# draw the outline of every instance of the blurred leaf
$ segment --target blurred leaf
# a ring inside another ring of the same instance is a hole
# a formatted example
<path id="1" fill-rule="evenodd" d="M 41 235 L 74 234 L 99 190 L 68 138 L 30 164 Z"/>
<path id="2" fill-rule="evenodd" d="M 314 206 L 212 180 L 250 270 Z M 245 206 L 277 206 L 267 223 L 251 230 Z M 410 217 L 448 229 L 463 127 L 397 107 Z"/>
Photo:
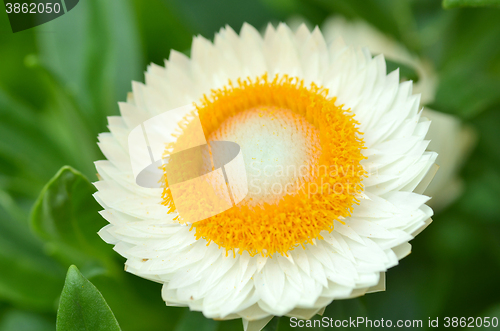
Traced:
<path id="1" fill-rule="evenodd" d="M 105 120 L 105 115 L 117 113 L 117 101 L 126 99 L 126 92 L 131 91 L 131 81 L 141 79 L 141 70 L 142 64 L 139 39 L 136 29 L 136 24 L 132 15 L 129 1 L 117 0 L 108 1 L 88 0 L 81 1 L 77 7 L 58 19 L 35 28 L 40 47 L 42 60 L 49 70 L 55 73 L 62 83 L 75 98 L 92 125 L 92 131 L 98 132 L 104 128 Z"/>
<path id="2" fill-rule="evenodd" d="M 389 73 L 399 68 L 399 73 L 401 80 L 405 81 L 407 80 L 411 80 L 415 83 L 419 81 L 419 77 L 415 69 L 408 65 L 386 59 L 386 63 L 387 73 Z"/>
<path id="3" fill-rule="evenodd" d="M 499 224 L 500 207 L 498 203 L 498 198 L 500 195 L 500 173 L 494 168 L 484 166 L 478 169 L 482 169 L 478 176 L 470 180 L 465 193 L 461 200 L 463 203 L 463 209 L 478 217 L 477 221 L 484 223 L 494 223 Z"/>
<path id="4" fill-rule="evenodd" d="M 478 139 L 475 150 L 464 167 L 463 174 L 467 181 L 465 190 L 459 205 L 463 211 L 475 216 L 476 222 L 480 222 L 483 226 L 487 224 L 496 224 L 500 227 L 500 206 L 498 203 L 498 196 L 500 196 L 500 170 L 498 166 L 500 159 L 500 150 L 498 147 L 500 143 L 500 137 L 498 129 L 500 126 L 500 104 L 492 108 L 483 112 L 471 121 L 471 123 L 478 134 Z"/>
<path id="5" fill-rule="evenodd" d="M 139 31 L 141 34 L 141 39 L 144 41 L 147 63 L 152 62 L 164 66 L 164 59 L 168 58 L 172 49 L 182 52 L 190 48 L 194 29 L 188 22 L 180 17 L 172 6 L 166 5 L 164 0 L 134 0 L 134 11 L 137 16 L 139 23 Z"/>
<path id="6" fill-rule="evenodd" d="M 23 219 L 25 215 L 23 211 L 18 209 L 14 201 L 7 193 L 0 190 L 0 300 L 8 301 L 19 306 L 35 310 L 50 311 L 54 310 L 56 301 L 63 281 L 64 271 L 57 263 L 43 254 L 43 244 L 31 232 L 26 221 Z"/>
<path id="7" fill-rule="evenodd" d="M 114 264 L 110 260 L 110 256 L 113 256 L 113 252 L 108 245 L 101 240 L 97 232 L 108 223 L 97 213 L 101 208 L 92 196 L 95 190 L 92 184 L 80 173 L 70 167 L 65 166 L 51 179 L 42 191 L 32 210 L 31 223 L 34 231 L 44 239 L 54 244 L 58 253 L 67 255 L 70 261 L 89 264 L 93 268 L 93 260 L 97 260 L 112 271 Z"/>
<path id="8" fill-rule="evenodd" d="M 86 117 L 77 101 L 70 91 L 62 86 L 61 81 L 57 79 L 53 73 L 41 65 L 39 59 L 33 55 L 29 60 L 31 66 L 35 69 L 44 73 L 45 81 L 49 96 L 42 123 L 46 131 L 52 134 L 60 145 L 63 146 L 64 153 L 68 161 L 59 164 L 59 167 L 64 164 L 73 166 L 91 178 L 95 178 L 95 169 L 93 162 L 103 156 L 95 143 L 98 132 L 94 129 L 93 121 Z M 105 120 L 103 115 L 101 120 Z"/>
<path id="9" fill-rule="evenodd" d="M 18 247 L 6 247 L 5 238 L 0 238 L 0 268 L 2 271 L 0 275 L 0 298 L 14 303 L 20 306 L 37 310 L 49 311 L 54 309 L 56 300 L 58 295 L 57 288 L 61 286 L 62 280 L 58 266 L 41 254 L 31 254 L 25 251 L 22 243 L 17 243 Z"/>
<path id="10" fill-rule="evenodd" d="M 338 0 L 334 1 L 326 0 L 313 0 L 313 2 L 334 14 L 339 14 L 348 18 L 353 19 L 360 18 L 365 20 L 382 31 L 389 34 L 397 37 L 401 37 L 401 32 L 398 26 L 395 13 L 388 10 L 383 3 L 388 1 L 366 0 Z M 394 3 L 399 1 L 391 1 L 392 6 L 388 8 L 394 8 Z"/>
<path id="11" fill-rule="evenodd" d="M 500 77 L 495 77 L 489 74 L 478 72 L 471 73 L 462 71 L 459 67 L 455 72 L 451 72 L 443 75 L 442 76 L 436 97 L 436 104 L 432 107 L 434 108 L 453 113 L 465 119 L 469 119 L 473 118 L 493 105 L 500 101 L 500 94 L 497 92 L 500 85 Z"/>
<path id="12" fill-rule="evenodd" d="M 0 331 L 53 331 L 55 328 L 55 323 L 45 316 L 40 314 L 37 314 L 27 311 L 13 309 L 8 311 L 4 314 L 2 319 L 0 323 Z"/>
<path id="13" fill-rule="evenodd" d="M 461 7 L 466 7 L 493 6 L 500 6 L 500 0 L 443 0 L 443 7 L 447 9 Z"/>
<path id="14" fill-rule="evenodd" d="M 432 231 L 427 230 L 419 236 L 425 235 L 428 239 L 427 244 L 422 248 L 427 251 L 416 267 L 426 276 L 422 278 L 426 284 L 420 290 L 422 298 L 419 308 L 426 308 L 429 296 L 435 300 L 442 301 L 439 316 L 478 316 L 488 306 L 498 302 L 498 283 L 497 276 L 500 272 L 498 237 L 500 236 L 500 228 L 498 222 L 495 224 L 484 222 L 482 214 L 466 205 L 475 203 L 467 200 L 466 196 L 469 190 L 467 186 L 465 195 L 445 212 L 436 217 L 432 225 Z M 475 305 L 464 305 L 463 302 L 479 302 Z M 435 281 L 441 278 L 441 285 Z M 423 316 L 431 316 L 423 312 Z"/>
<path id="15" fill-rule="evenodd" d="M 57 316 L 56 331 L 106 331 L 121 330 L 111 310 L 103 297 L 96 287 L 82 275 L 75 265 L 69 267 L 62 293 Z"/>
<path id="16" fill-rule="evenodd" d="M 202 313 L 186 310 L 183 317 L 178 323 L 174 331 L 189 331 L 193 330 L 202 331 L 213 331 L 217 330 L 218 326 L 220 323 L 211 319 L 205 317 Z"/>
<path id="17" fill-rule="evenodd" d="M 305 19 L 306 22 L 312 23 L 312 26 L 321 24 L 327 17 L 329 13 L 316 5 L 312 1 L 294 0 L 258 0 L 271 9 L 275 14 L 273 20 L 274 22 L 279 21 L 288 21 L 292 18 L 296 18 Z"/>
<path id="18" fill-rule="evenodd" d="M 43 124 L 50 130 L 64 148 L 67 161 L 58 164 L 69 164 L 77 168 L 90 177 L 96 173 L 91 163 L 102 156 L 95 143 L 97 134 L 106 130 L 106 115 L 113 115 L 117 113 L 117 102 L 125 99 L 127 94 L 131 89 L 131 80 L 142 80 L 141 70 L 143 66 L 139 39 L 134 18 L 130 6 L 131 1 L 113 0 L 108 1 L 89 0 L 81 2 L 71 11 L 59 18 L 33 29 L 36 33 L 40 54 L 40 60 L 34 55 L 27 57 L 26 63 L 35 69 L 41 66 L 46 70 L 33 71 L 44 74 L 46 90 L 49 96 Z"/>
<path id="19" fill-rule="evenodd" d="M 45 90 L 40 77 L 27 68 L 24 63 L 24 59 L 27 54 L 35 53 L 37 49 L 33 31 L 27 30 L 12 34 L 9 20 L 4 10 L 0 15 L 0 57 L 3 61 L 0 61 L 0 85 L 2 89 L 15 98 L 20 99 L 37 110 L 45 102 L 46 98 Z"/>
<path id="20" fill-rule="evenodd" d="M 276 18 L 267 6 L 258 1 L 209 0 L 162 0 L 171 8 L 175 9 L 192 28 L 196 34 L 201 34 L 206 38 L 213 39 L 214 33 L 227 24 L 232 27 L 235 31 L 239 31 L 243 23 L 246 22 L 254 26 L 258 29 L 264 27 L 271 21 Z"/>
<path id="21" fill-rule="evenodd" d="M 479 139 L 477 142 L 476 151 L 469 159 L 469 164 L 467 172 L 467 176 L 480 176 L 483 171 L 485 172 L 481 166 L 489 168 L 500 174 L 500 170 L 497 166 L 500 161 L 500 150 L 497 145 L 500 144 L 500 135 L 498 129 L 500 125 L 500 103 L 485 111 L 471 122 L 478 134 Z"/>
<path id="22" fill-rule="evenodd" d="M 500 11 L 488 9 L 463 9 L 453 13 L 454 18 L 449 21 L 448 25 L 441 33 L 441 40 L 436 42 L 442 44 L 443 50 L 441 55 L 437 62 L 440 78 L 434 108 L 446 112 L 456 114 L 463 118 L 469 119 L 473 118 L 494 105 L 500 102 L 500 95 L 497 90 L 500 85 L 500 70 L 496 70 L 500 62 L 500 23 Z"/>
<path id="23" fill-rule="evenodd" d="M 0 88 L 0 168 L 4 182 L 2 186 L 8 190 L 35 197 L 45 182 L 51 177 L 47 174 L 54 173 L 65 158 L 60 146 L 40 125 L 40 114 L 22 103 L 15 100 Z M 42 146 L 51 146 L 51 148 L 39 148 Z"/>
<path id="24" fill-rule="evenodd" d="M 167 308 L 161 298 L 161 285 L 124 273 L 116 261 L 118 256 L 111 247 L 101 240 L 97 233 L 107 222 L 97 213 L 101 208 L 91 195 L 96 191 L 91 183 L 80 173 L 67 166 L 62 168 L 46 186 L 42 191 L 32 211 L 32 225 L 37 234 L 47 241 L 46 250 L 64 265 L 74 263 L 78 264 L 82 273 L 101 289 L 111 307 L 124 326 L 124 330 L 145 331 L 158 330 L 168 324 L 172 327 L 166 330 L 172 330 L 178 317 L 178 308 Z M 129 313 L 134 310 L 134 314 Z"/>

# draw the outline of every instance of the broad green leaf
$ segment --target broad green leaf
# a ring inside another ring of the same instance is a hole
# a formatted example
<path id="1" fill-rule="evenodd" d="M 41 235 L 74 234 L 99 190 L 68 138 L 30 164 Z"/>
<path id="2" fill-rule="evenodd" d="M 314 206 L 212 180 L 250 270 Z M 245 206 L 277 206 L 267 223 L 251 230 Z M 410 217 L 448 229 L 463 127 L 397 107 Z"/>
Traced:
<path id="1" fill-rule="evenodd" d="M 57 316 L 56 331 L 107 331 L 121 330 L 119 325 L 111 310 L 103 297 L 97 288 L 81 274 L 77 267 L 73 265 L 68 270 L 64 287 L 62 292 Z"/>
<path id="2" fill-rule="evenodd" d="M 0 322 L 0 331 L 53 331 L 55 328 L 55 321 L 51 320 L 51 316 L 46 316 L 41 314 L 37 314 L 32 312 L 14 309 L 10 309 L 4 313 Z"/>
<path id="3" fill-rule="evenodd" d="M 500 0 L 443 0 L 443 7 L 447 9 L 461 7 L 471 7 L 490 6 L 500 6 Z"/>
<path id="4" fill-rule="evenodd" d="M 94 187 L 82 174 L 70 167 L 65 166 L 49 181 L 42 191 L 32 210 L 31 223 L 34 230 L 37 234 L 48 242 L 53 244 L 55 253 L 62 255 L 66 254 L 70 262 L 74 262 L 94 264 L 96 259 L 107 267 L 113 268 L 114 264 L 109 257 L 114 254 L 110 246 L 103 242 L 97 233 L 107 222 L 97 213 L 101 208 L 91 195 L 96 191 Z"/>

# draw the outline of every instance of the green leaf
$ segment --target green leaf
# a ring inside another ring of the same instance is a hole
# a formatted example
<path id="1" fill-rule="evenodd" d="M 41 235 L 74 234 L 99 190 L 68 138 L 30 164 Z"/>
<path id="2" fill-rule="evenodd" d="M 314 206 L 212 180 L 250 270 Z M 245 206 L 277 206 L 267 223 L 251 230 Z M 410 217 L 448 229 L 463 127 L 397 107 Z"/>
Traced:
<path id="1" fill-rule="evenodd" d="M 107 303 L 97 288 L 81 274 L 75 265 L 69 267 L 62 293 L 57 316 L 56 331 L 107 331 L 121 330 L 119 325 Z"/>
<path id="2" fill-rule="evenodd" d="M 24 219 L 26 215 L 22 209 L 18 208 L 14 201 L 7 193 L 0 190 L 0 300 L 9 302 L 19 306 L 41 311 L 54 311 L 64 277 L 64 270 L 58 264 L 43 253 L 43 243 L 33 235 Z"/>
<path id="3" fill-rule="evenodd" d="M 443 7 L 446 9 L 461 7 L 471 7 L 490 6 L 500 6 L 500 0 L 443 0 Z"/>
<path id="4" fill-rule="evenodd" d="M 35 197 L 44 184 L 59 167 L 60 163 L 65 159 L 64 153 L 58 144 L 44 129 L 40 124 L 41 115 L 30 107 L 16 100 L 0 87 L 0 169 L 3 179 L 3 186 L 6 190 L 16 192 Z M 51 146 L 51 148 L 39 148 L 42 146 Z"/>
<path id="5" fill-rule="evenodd" d="M 26 54 L 35 53 L 37 50 L 34 34 L 29 32 L 15 33 L 11 33 L 10 23 L 6 14 L 2 14 L 2 19 L 0 19 L 0 31 L 2 31 L 0 54 L 1 61 L 0 62 L 0 83 L 3 89 L 10 95 L 23 101 L 37 109 L 44 104 L 46 97 L 42 79 L 25 66 L 24 59 Z"/>
<path id="6" fill-rule="evenodd" d="M 108 1 L 88 0 L 82 1 L 73 9 L 57 19 L 34 28 L 40 54 L 28 56 L 26 60 L 27 65 L 39 70 L 32 70 L 44 77 L 46 81 L 44 87 L 47 91 L 48 100 L 45 114 L 47 129 L 52 131 L 64 146 L 65 154 L 71 162 L 58 163 L 76 166 L 90 178 L 95 173 L 90 162 L 102 157 L 95 143 L 97 134 L 106 130 L 106 115 L 117 115 L 118 109 L 117 102 L 124 100 L 131 87 L 131 80 L 143 80 L 141 73 L 143 66 L 139 40 L 134 17 L 130 7 L 130 1 Z"/>
<path id="7" fill-rule="evenodd" d="M 91 195 L 96 190 L 84 176 L 75 170 L 66 166 L 61 169 L 42 191 L 32 211 L 32 226 L 36 233 L 47 241 L 46 250 L 64 265 L 78 264 L 82 273 L 100 288 L 108 303 L 122 323 L 127 326 L 127 330 L 141 331 L 148 330 L 157 330 L 167 324 L 174 326 L 179 315 L 175 308 L 167 308 L 160 295 L 161 289 L 160 285 L 123 272 L 122 266 L 115 261 L 120 257 L 113 251 L 111 246 L 103 242 L 96 232 L 108 223 L 97 213 L 101 208 Z M 130 315 L 131 310 L 136 313 Z"/>
<path id="8" fill-rule="evenodd" d="M 140 50 L 140 44 L 134 18 L 128 1 L 108 1 L 89 0 L 81 2 L 72 10 L 57 19 L 35 28 L 40 49 L 42 63 L 60 80 L 62 85 L 70 95 L 74 96 L 87 119 L 92 131 L 97 132 L 105 128 L 105 115 L 116 114 L 118 108 L 117 101 L 125 100 L 127 92 L 131 90 L 131 81 L 141 79 L 141 70 L 143 66 Z"/>
<path id="9" fill-rule="evenodd" d="M 59 266 L 41 254 L 32 254 L 27 252 L 21 244 L 17 244 L 21 247 L 16 247 L 5 242 L 5 238 L 0 238 L 0 268 L 2 271 L 0 275 L 0 298 L 16 304 L 16 305 L 36 310 L 46 311 L 50 311 L 54 309 L 58 293 L 58 289 L 62 283 L 62 279 Z"/>
<path id="10" fill-rule="evenodd" d="M 497 90 L 500 83 L 500 43 L 496 42 L 500 39 L 500 11 L 488 9 L 465 9 L 448 13 L 453 19 L 448 21 L 447 25 L 441 33 L 440 41 L 433 47 L 439 50 L 439 56 L 436 61 L 439 75 L 439 84 L 433 109 L 438 109 L 444 112 L 455 114 L 465 119 L 472 119 L 500 102 L 500 95 Z"/>
<path id="11" fill-rule="evenodd" d="M 114 256 L 113 252 L 108 245 L 103 242 L 97 233 L 107 222 L 97 213 L 101 208 L 91 195 L 96 191 L 94 187 L 82 174 L 70 167 L 65 166 L 49 181 L 42 191 L 32 210 L 31 223 L 35 232 L 41 237 L 52 244 L 51 248 L 56 255 L 68 257 L 66 263 L 76 262 L 84 263 L 94 269 L 96 260 L 112 270 L 115 266 L 111 260 L 109 256 Z"/>
<path id="12" fill-rule="evenodd" d="M 13 303 L 19 306 L 42 311 L 50 311 L 54 309 L 57 297 L 57 290 L 63 279 L 59 277 L 57 265 L 55 268 L 48 267 L 46 261 L 37 260 L 32 256 L 18 252 L 10 251 L 5 252 L 2 248 L 0 255 L 0 267 L 2 271 L 0 278 L 0 298 Z"/>

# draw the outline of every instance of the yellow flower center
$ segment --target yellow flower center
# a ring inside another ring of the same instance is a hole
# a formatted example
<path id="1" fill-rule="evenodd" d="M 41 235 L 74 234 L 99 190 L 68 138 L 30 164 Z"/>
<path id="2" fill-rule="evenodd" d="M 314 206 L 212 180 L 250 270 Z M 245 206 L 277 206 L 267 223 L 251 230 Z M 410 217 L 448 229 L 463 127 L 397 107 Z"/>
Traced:
<path id="1" fill-rule="evenodd" d="M 264 75 L 254 80 L 238 80 L 237 84 L 230 83 L 222 89 L 213 90 L 210 96 L 205 96 L 196 107 L 207 141 L 233 141 L 240 145 L 245 163 L 249 193 L 241 202 L 224 212 L 192 224 L 197 239 L 203 238 L 234 252 L 248 251 L 252 255 L 259 254 L 269 256 L 275 253 L 285 254 L 299 245 L 311 243 L 313 239 L 322 239 L 320 231 L 333 231 L 334 221 L 350 216 L 353 204 L 358 203 L 357 196 L 362 190 L 361 182 L 366 173 L 361 166 L 363 142 L 355 120 L 349 111 L 335 105 L 335 98 L 327 98 L 328 90 L 312 84 L 307 87 L 300 79 L 277 75 L 272 81 Z M 165 188 L 163 194 L 163 204 L 169 206 L 172 212 L 175 208 L 165 177 Z"/>

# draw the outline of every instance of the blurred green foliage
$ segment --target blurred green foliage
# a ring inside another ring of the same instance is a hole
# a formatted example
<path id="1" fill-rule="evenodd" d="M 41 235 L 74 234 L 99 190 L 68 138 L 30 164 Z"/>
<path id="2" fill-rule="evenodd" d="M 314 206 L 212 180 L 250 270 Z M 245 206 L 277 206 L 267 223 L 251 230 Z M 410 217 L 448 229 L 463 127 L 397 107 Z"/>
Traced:
<path id="1" fill-rule="evenodd" d="M 387 291 L 347 301 L 336 301 L 326 308 L 325 315 L 333 318 L 364 317 L 391 319 L 423 319 L 439 317 L 498 316 L 500 312 L 500 147 L 500 10 L 493 8 L 459 8 L 446 11 L 438 0 L 265 0 L 243 1 L 219 0 L 121 0 L 109 1 L 85 0 L 63 17 L 38 27 L 12 34 L 5 12 L 0 14 L 0 214 L 0 331 L 54 330 L 58 303 L 68 266 L 75 263 L 102 294 L 124 331 L 185 330 L 241 330 L 241 321 L 212 321 L 184 308 L 166 307 L 160 296 L 160 285 L 139 278 L 122 271 L 124 261 L 94 233 L 106 223 L 97 213 L 100 208 L 90 195 L 95 191 L 89 181 L 97 180 L 93 161 L 104 158 L 96 146 L 97 134 L 106 130 L 106 116 L 118 114 L 117 101 L 124 101 L 132 80 L 143 80 L 142 72 L 151 61 L 160 65 L 172 49 L 188 53 L 192 36 L 198 34 L 211 38 L 218 29 L 227 24 L 237 31 L 245 20 L 262 30 L 268 22 L 276 23 L 298 15 L 319 26 L 327 16 L 334 14 L 365 20 L 402 43 L 412 51 L 431 60 L 439 75 L 439 88 L 432 108 L 458 116 L 478 132 L 478 144 L 460 173 L 465 180 L 465 192 L 454 204 L 435 216 L 433 224 L 413 241 L 414 252 L 387 273 Z M 496 0 L 444 0 L 444 7 L 498 4 Z M 287 318 L 273 320 L 266 330 L 291 330 Z"/>
<path id="2" fill-rule="evenodd" d="M 489 6 L 500 6 L 500 1 L 498 0 L 443 0 L 443 7 L 446 8 L 466 7 L 468 6 L 472 7 Z"/>

